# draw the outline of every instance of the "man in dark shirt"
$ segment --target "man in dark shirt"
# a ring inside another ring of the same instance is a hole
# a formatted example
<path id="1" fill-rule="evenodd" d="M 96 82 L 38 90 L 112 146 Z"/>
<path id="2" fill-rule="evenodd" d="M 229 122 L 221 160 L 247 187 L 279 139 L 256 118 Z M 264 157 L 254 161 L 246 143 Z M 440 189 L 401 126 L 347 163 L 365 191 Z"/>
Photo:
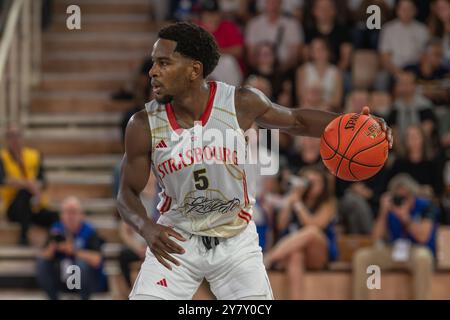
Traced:
<path id="1" fill-rule="evenodd" d="M 354 299 L 366 299 L 368 294 L 367 285 L 367 266 L 376 265 L 383 270 L 403 268 L 411 271 L 414 295 L 414 299 L 429 299 L 431 295 L 431 286 L 433 271 L 434 257 L 436 257 L 436 241 L 439 211 L 430 200 L 418 196 L 419 186 L 409 175 L 401 174 L 393 178 L 389 184 L 388 192 L 381 197 L 379 212 L 372 233 L 373 239 L 377 245 L 373 247 L 369 247 L 358 250 L 353 258 L 353 281 Z M 387 240 L 385 245 L 381 245 L 383 239 Z"/>
<path id="2" fill-rule="evenodd" d="M 334 2 L 330 0 L 318 0 L 314 2 L 313 12 L 314 20 L 314 24 L 310 27 L 305 28 L 305 41 L 308 46 L 316 37 L 325 38 L 331 47 L 332 57 L 331 62 L 336 65 L 342 70 L 347 70 L 350 66 L 352 47 L 351 42 L 351 38 L 349 30 L 346 26 L 338 24 L 336 21 L 336 8 Z"/>
<path id="3" fill-rule="evenodd" d="M 103 261 L 101 250 L 102 241 L 93 226 L 85 221 L 80 202 L 76 197 L 69 197 L 62 203 L 61 218 L 61 222 L 58 222 L 53 225 L 50 232 L 50 237 L 46 246 L 40 254 L 37 263 L 37 279 L 39 284 L 53 301 L 58 299 L 58 292 L 62 289 L 68 290 L 78 289 L 82 299 L 87 300 L 93 292 L 104 291 L 106 288 L 106 277 L 103 268 Z M 79 268 L 78 279 L 76 269 Z"/>
<path id="4" fill-rule="evenodd" d="M 419 81 L 425 81 L 440 80 L 450 73 L 450 70 L 443 65 L 443 48 L 442 43 L 439 39 L 439 41 L 433 41 L 429 43 L 424 53 L 423 54 L 419 63 L 406 66 L 404 70 L 414 73 Z"/>

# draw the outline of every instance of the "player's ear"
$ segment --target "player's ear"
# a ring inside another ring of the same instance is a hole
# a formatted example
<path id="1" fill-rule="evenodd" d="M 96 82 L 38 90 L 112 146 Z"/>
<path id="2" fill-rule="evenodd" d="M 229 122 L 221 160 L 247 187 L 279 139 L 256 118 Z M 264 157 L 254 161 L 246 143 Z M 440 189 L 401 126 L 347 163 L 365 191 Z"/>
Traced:
<path id="1" fill-rule="evenodd" d="M 197 61 L 193 61 L 192 63 L 189 78 L 190 76 L 190 80 L 194 80 L 201 76 L 203 71 L 203 66 L 201 62 Z"/>

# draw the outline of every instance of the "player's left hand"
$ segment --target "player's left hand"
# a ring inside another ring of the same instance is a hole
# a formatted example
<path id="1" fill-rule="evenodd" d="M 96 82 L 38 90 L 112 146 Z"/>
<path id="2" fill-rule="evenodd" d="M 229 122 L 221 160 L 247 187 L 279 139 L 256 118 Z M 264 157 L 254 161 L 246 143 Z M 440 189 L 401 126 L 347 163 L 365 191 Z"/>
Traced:
<path id="1" fill-rule="evenodd" d="M 377 120 L 381 127 L 384 132 L 385 130 L 386 136 L 386 138 L 389 144 L 389 149 L 392 149 L 393 145 L 393 140 L 392 131 L 390 127 L 389 127 L 384 119 L 380 117 L 372 116 L 370 114 L 370 109 L 368 106 L 364 106 L 366 107 L 363 107 L 361 114 L 368 115 L 372 117 L 376 120 Z"/>

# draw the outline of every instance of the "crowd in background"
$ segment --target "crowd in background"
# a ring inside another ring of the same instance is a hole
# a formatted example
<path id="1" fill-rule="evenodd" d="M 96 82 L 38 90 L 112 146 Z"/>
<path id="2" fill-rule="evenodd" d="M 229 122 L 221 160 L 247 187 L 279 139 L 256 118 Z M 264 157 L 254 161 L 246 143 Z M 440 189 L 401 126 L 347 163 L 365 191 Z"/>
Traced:
<path id="1" fill-rule="evenodd" d="M 322 269 L 340 258 L 337 237 L 341 234 L 373 235 L 375 246 L 358 251 L 353 260 L 354 282 L 354 297 L 366 298 L 361 278 L 367 265 L 376 264 L 388 267 L 404 266 L 414 273 L 415 298 L 429 298 L 431 276 L 436 257 L 436 236 L 439 224 L 450 224 L 450 0 L 349 0 L 183 0 L 155 1 L 151 19 L 162 21 L 193 21 L 215 35 L 222 57 L 209 79 L 240 85 L 250 85 L 260 90 L 274 102 L 290 108 L 311 108 L 342 112 L 360 112 L 363 106 L 370 106 L 372 113 L 385 119 L 393 130 L 395 143 L 385 167 L 373 178 L 360 182 L 348 182 L 332 177 L 321 163 L 319 139 L 291 136 L 280 133 L 279 174 L 259 177 L 253 219 L 256 223 L 267 269 L 283 270 L 288 274 L 291 298 L 302 298 L 304 293 L 301 283 L 306 269 Z M 54 259 L 62 260 L 73 253 L 74 248 L 60 238 L 60 233 L 73 233 L 79 244 L 77 260 L 95 280 L 89 283 L 104 285 L 100 252 L 101 241 L 90 224 L 84 221 L 78 200 L 72 198 L 66 199 L 59 222 L 55 223 L 55 214 L 48 209 L 44 195 L 45 179 L 40 153 L 23 146 L 19 127 L 7 130 L 7 146 L 0 153 L 0 184 L 8 202 L 8 219 L 21 224 L 20 243 L 27 244 L 27 232 L 32 222 L 50 227 L 54 231 L 39 261 L 39 281 L 51 298 L 58 296 L 56 280 L 51 277 Z M 122 128 L 124 132 L 128 119 L 151 99 L 148 72 L 152 65 L 148 55 L 133 76 L 132 85 L 112 94 L 111 99 L 132 99 L 134 106 L 123 115 Z M 120 232 L 124 246 L 118 259 L 127 284 L 131 285 L 130 265 L 145 257 L 145 241 L 122 222 Z M 152 175 L 142 196 L 143 202 L 153 219 L 157 219 L 158 185 Z M 371 4 L 377 4 L 381 11 L 381 29 L 368 30 L 366 7 Z M 114 174 L 114 192 L 118 192 L 118 166 Z M 81 296 L 87 299 L 94 288 L 88 286 Z"/>
<path id="2" fill-rule="evenodd" d="M 274 102 L 292 108 L 311 108 L 342 112 L 360 112 L 363 106 L 370 106 L 372 113 L 385 119 L 393 130 L 395 143 L 385 167 L 374 177 L 366 181 L 350 183 L 330 176 L 321 164 L 319 139 L 291 136 L 280 133 L 280 170 L 278 175 L 262 177 L 259 182 L 253 219 L 257 225 L 267 268 L 285 270 L 290 278 L 290 298 L 302 298 L 304 293 L 301 283 L 305 269 L 323 269 L 338 258 L 337 234 L 371 235 L 378 246 L 357 253 L 354 258 L 354 297 L 365 298 L 367 293 L 358 281 L 365 273 L 365 266 L 374 263 L 388 267 L 405 267 L 413 273 L 415 298 L 430 298 L 430 281 L 436 257 L 436 234 L 439 224 L 450 224 L 450 167 L 448 163 L 450 147 L 450 0 L 422 1 L 402 0 L 398 1 L 278 0 L 235 1 L 231 0 L 203 1 L 174 0 L 164 4 L 155 1 L 156 20 L 191 21 L 213 33 L 221 52 L 220 62 L 209 78 L 235 85 L 250 85 L 260 90 Z M 114 99 L 134 97 L 137 106 L 123 116 L 123 130 L 130 116 L 151 99 L 147 73 L 152 63 L 148 56 L 138 74 L 134 94 L 115 93 Z M 381 29 L 368 29 L 366 8 L 372 4 L 378 5 L 381 12 Z M 134 259 L 142 256 L 142 247 L 134 244 Z M 122 262 L 130 258 L 129 252 L 124 252 Z M 386 240 L 384 250 L 378 245 Z M 158 213 L 150 209 L 151 214 L 156 218 Z"/>

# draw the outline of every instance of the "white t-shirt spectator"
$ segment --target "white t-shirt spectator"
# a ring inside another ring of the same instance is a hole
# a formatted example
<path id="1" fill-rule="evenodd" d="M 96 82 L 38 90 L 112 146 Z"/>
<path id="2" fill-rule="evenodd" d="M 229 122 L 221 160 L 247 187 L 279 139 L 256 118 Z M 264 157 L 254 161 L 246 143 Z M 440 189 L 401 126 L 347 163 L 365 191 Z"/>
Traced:
<path id="1" fill-rule="evenodd" d="M 450 34 L 446 34 L 443 38 L 444 59 L 444 65 L 448 68 L 450 68 Z"/>
<path id="2" fill-rule="evenodd" d="M 409 64 L 414 64 L 418 63 L 427 43 L 429 36 L 428 30 L 425 25 L 417 21 L 414 21 L 406 25 L 401 22 L 397 19 L 396 19 L 384 25 L 381 30 L 379 51 L 382 53 L 392 53 L 392 61 L 395 66 L 402 68 Z"/>
<path id="3" fill-rule="evenodd" d="M 302 9 L 304 5 L 305 0 L 283 0 L 281 4 L 281 11 L 285 14 L 289 15 L 296 10 Z M 257 7 L 257 11 L 262 13 L 264 10 L 266 4 L 266 0 L 257 0 L 256 7 Z"/>
<path id="4" fill-rule="evenodd" d="M 297 21 L 291 18 L 281 16 L 275 23 L 270 23 L 266 15 L 259 15 L 249 21 L 246 29 L 245 40 L 247 45 L 254 46 L 261 42 L 270 42 L 277 45 L 277 56 L 280 62 L 283 63 L 289 59 L 289 52 L 293 46 L 297 46 L 303 43 L 304 37 L 302 28 Z"/>

